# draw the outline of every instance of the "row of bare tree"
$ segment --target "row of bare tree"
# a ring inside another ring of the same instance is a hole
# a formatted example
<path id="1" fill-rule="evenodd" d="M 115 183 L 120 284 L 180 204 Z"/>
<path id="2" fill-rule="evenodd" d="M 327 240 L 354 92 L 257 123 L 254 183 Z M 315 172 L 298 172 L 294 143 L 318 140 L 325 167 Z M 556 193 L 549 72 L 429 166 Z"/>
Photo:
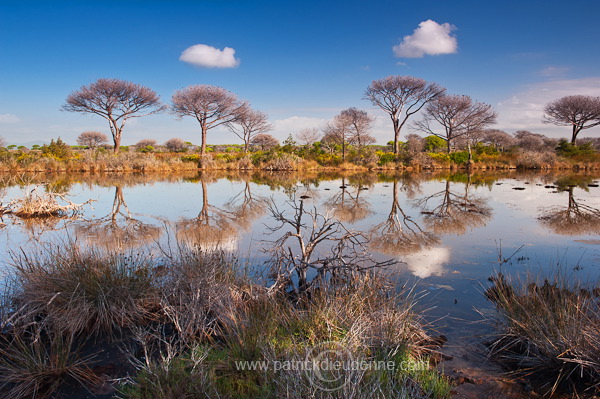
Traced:
<path id="1" fill-rule="evenodd" d="M 248 102 L 240 99 L 234 94 L 222 88 L 208 85 L 195 85 L 179 90 L 173 95 L 170 110 L 179 117 L 189 116 L 197 120 L 201 128 L 201 153 L 206 154 L 206 138 L 208 130 L 223 125 L 228 126 L 230 130 L 244 140 L 246 151 L 253 136 L 270 130 L 272 126 L 268 121 L 266 114 L 253 109 Z M 119 152 L 124 126 L 129 119 L 150 115 L 165 111 L 168 107 L 160 102 L 159 96 L 152 89 L 133 83 L 116 79 L 99 79 L 99 80 L 70 94 L 62 108 L 66 111 L 99 115 L 108 120 L 114 144 L 114 151 Z"/>
<path id="2" fill-rule="evenodd" d="M 118 153 L 125 124 L 129 119 L 157 113 L 168 109 L 180 118 L 187 116 L 197 120 L 201 128 L 201 154 L 206 154 L 206 139 L 208 130 L 224 124 L 244 142 L 246 152 L 253 138 L 272 129 L 266 114 L 253 109 L 248 102 L 223 88 L 209 85 L 194 85 L 177 91 L 172 97 L 171 107 L 162 104 L 157 94 L 150 88 L 117 79 L 101 79 L 70 94 L 62 108 L 66 111 L 96 114 L 108 120 L 114 144 L 114 151 Z M 365 92 L 364 98 L 387 113 L 392 121 L 394 133 L 393 152 L 398 153 L 401 130 L 412 116 L 422 110 L 422 119 L 414 123 L 414 128 L 446 140 L 449 152 L 453 142 L 459 139 L 465 140 L 470 154 L 472 144 L 484 129 L 496 123 L 497 115 L 490 105 L 475 101 L 465 95 L 446 95 L 446 89 L 435 83 L 429 83 L 422 79 L 410 76 L 390 76 L 373 82 Z M 572 126 L 572 143 L 574 143 L 579 132 L 600 124 L 600 97 L 594 97 L 577 95 L 564 97 L 548 104 L 545 109 L 544 122 L 563 126 Z M 325 137 L 333 137 L 342 143 L 342 155 L 345 160 L 346 143 L 355 143 L 359 146 L 372 143 L 374 139 L 368 134 L 375 120 L 364 111 L 352 107 L 338 114 L 324 129 Z M 308 131 L 302 134 L 312 134 Z"/>

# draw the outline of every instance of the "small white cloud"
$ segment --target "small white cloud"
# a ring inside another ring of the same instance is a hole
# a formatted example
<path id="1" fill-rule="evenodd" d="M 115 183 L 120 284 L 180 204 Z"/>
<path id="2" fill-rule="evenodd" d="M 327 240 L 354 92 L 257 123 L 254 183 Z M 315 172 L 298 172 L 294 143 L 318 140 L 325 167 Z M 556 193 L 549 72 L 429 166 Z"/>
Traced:
<path id="1" fill-rule="evenodd" d="M 396 65 L 401 66 L 405 66 L 408 64 L 404 62 L 397 62 Z"/>
<path id="2" fill-rule="evenodd" d="M 8 124 L 17 123 L 21 120 L 15 115 L 11 114 L 0 114 L 0 123 L 4 124 Z"/>
<path id="3" fill-rule="evenodd" d="M 236 67 L 240 64 L 240 60 L 235 57 L 235 49 L 228 47 L 226 47 L 222 50 L 203 44 L 199 44 L 192 46 L 183 51 L 179 59 L 181 61 L 189 63 L 197 66 L 209 68 L 232 68 Z"/>
<path id="4" fill-rule="evenodd" d="M 400 44 L 393 47 L 393 50 L 396 57 L 411 58 L 420 58 L 426 55 L 452 54 L 457 52 L 457 39 L 450 33 L 457 28 L 449 23 L 439 24 L 432 20 L 427 20 L 420 23 L 418 28 L 414 30 L 412 35 L 405 36 Z"/>

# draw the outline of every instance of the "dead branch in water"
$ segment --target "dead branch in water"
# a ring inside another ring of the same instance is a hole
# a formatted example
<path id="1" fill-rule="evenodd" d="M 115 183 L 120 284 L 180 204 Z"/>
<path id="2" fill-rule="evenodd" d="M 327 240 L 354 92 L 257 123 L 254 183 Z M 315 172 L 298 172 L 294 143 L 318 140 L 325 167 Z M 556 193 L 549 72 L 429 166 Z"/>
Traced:
<path id="1" fill-rule="evenodd" d="M 81 204 L 74 203 L 66 197 L 66 194 L 57 193 L 52 191 L 48 191 L 43 193 L 39 193 L 39 184 L 29 191 L 24 197 L 15 199 L 8 203 L 6 207 L 7 212 L 22 218 L 48 217 L 52 216 L 61 217 L 74 216 L 80 212 L 84 205 L 88 204 L 92 201 L 91 199 Z M 58 200 L 62 201 L 65 204 L 61 204 Z"/>
<path id="2" fill-rule="evenodd" d="M 289 289 L 301 296 L 312 286 L 326 281 L 331 278 L 341 278 L 351 274 L 389 266 L 397 262 L 391 260 L 380 262 L 371 258 L 366 247 L 367 239 L 360 233 L 346 229 L 339 221 L 333 219 L 327 214 L 320 214 L 314 206 L 312 210 L 306 210 L 303 200 L 298 201 L 294 199 L 288 202 L 292 209 L 292 215 L 288 216 L 285 211 L 280 210 L 273 201 L 269 205 L 269 210 L 279 225 L 272 227 L 268 227 L 271 233 L 281 232 L 285 233 L 275 241 L 270 242 L 271 246 L 268 251 L 271 255 L 271 276 L 275 282 L 268 288 L 271 293 Z M 316 247 L 322 247 L 319 251 Z M 308 219 L 305 223 L 304 217 Z M 313 257 L 317 253 L 321 254 Z"/>

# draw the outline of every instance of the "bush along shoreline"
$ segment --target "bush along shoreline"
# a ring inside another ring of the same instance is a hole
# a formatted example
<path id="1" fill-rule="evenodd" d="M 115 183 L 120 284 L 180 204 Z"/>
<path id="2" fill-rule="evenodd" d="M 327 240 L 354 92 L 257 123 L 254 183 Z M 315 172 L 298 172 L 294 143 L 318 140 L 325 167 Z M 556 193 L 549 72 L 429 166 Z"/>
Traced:
<path id="1" fill-rule="evenodd" d="M 558 170 L 600 170 L 600 154 L 591 142 L 579 145 L 571 144 L 565 141 L 554 143 L 555 147 L 543 146 L 515 146 L 504 148 L 497 145 L 479 143 L 468 150 L 457 149 L 446 153 L 441 143 L 433 144 L 422 138 L 422 143 L 414 138 L 400 145 L 400 153 L 393 153 L 390 146 L 369 145 L 360 148 L 346 145 L 342 154 L 340 145 L 330 144 L 326 146 L 319 142 L 304 146 L 297 145 L 293 142 L 268 148 L 252 147 L 247 151 L 241 145 L 208 145 L 206 154 L 200 155 L 196 146 L 187 145 L 174 152 L 172 146 L 141 145 L 121 147 L 121 152 L 115 153 L 108 147 L 88 148 L 81 146 L 69 146 L 59 138 L 47 145 L 30 149 L 26 147 L 10 148 L 0 147 L 0 172 L 61 171 L 81 172 L 186 171 L 202 169 L 209 170 L 257 170 L 280 171 L 317 170 L 454 170 L 463 169 L 482 170 L 486 169 L 499 170 L 525 169 Z"/>

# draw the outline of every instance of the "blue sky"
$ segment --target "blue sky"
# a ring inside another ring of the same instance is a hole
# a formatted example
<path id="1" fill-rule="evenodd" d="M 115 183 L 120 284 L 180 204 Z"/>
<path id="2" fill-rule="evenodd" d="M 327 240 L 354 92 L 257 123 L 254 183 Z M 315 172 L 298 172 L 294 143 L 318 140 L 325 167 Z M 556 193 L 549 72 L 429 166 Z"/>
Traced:
<path id="1" fill-rule="evenodd" d="M 596 29 L 600 3 L 594 0 L 492 1 L 437 0 L 426 2 L 377 0 L 365 1 L 232 1 L 218 0 L 196 1 L 0 1 L 0 134 L 10 143 L 46 142 L 59 136 L 74 145 L 76 137 L 85 130 L 98 130 L 108 134 L 108 126 L 102 118 L 59 111 L 69 93 L 100 78 L 120 78 L 154 88 L 167 105 L 174 91 L 193 84 L 219 85 L 248 100 L 254 107 L 267 113 L 275 126 L 274 135 L 281 140 L 305 127 L 319 127 L 344 109 L 352 106 L 367 110 L 378 117 L 373 133 L 381 144 L 393 138 L 390 120 L 361 97 L 371 81 L 390 75 L 412 75 L 442 84 L 452 94 L 465 94 L 492 105 L 500 115 L 496 128 L 512 132 L 523 128 L 557 137 L 568 137 L 568 129 L 541 124 L 544 103 L 569 94 L 600 95 L 600 30 Z M 198 143 L 200 132 L 196 122 L 166 114 L 137 119 L 124 130 L 123 144 L 133 144 L 143 138 L 153 138 L 161 143 L 174 136 Z M 233 48 L 236 67 L 208 68 L 179 60 L 183 52 L 194 45 L 206 45 L 218 50 Z M 421 58 L 400 57 L 392 50 L 402 42 L 415 43 L 417 29 L 430 19 L 447 40 L 454 41 L 454 47 L 434 42 L 441 38 L 425 35 L 425 49 L 441 48 L 442 55 L 427 49 Z M 209 133 L 209 143 L 239 142 L 232 133 L 217 129 Z M 580 135 L 600 135 L 600 128 L 592 128 Z"/>

